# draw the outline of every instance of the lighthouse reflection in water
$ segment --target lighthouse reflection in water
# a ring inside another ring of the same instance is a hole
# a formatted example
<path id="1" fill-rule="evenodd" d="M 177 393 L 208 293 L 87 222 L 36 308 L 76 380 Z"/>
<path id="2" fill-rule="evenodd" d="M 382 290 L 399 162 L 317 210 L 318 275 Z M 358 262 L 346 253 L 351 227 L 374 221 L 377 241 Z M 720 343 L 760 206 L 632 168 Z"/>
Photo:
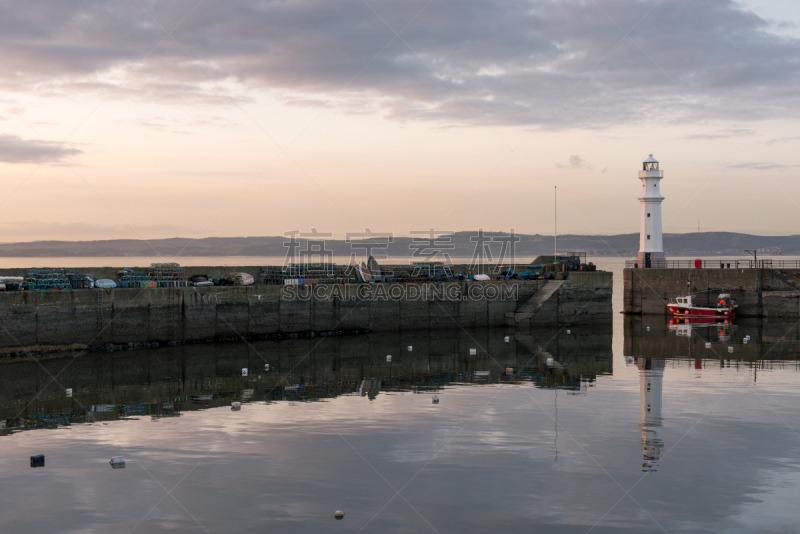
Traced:
<path id="1" fill-rule="evenodd" d="M 639 370 L 641 413 L 639 427 L 642 433 L 643 472 L 657 471 L 663 444 L 661 437 L 662 421 L 662 387 L 665 359 L 637 358 L 637 365 Z"/>

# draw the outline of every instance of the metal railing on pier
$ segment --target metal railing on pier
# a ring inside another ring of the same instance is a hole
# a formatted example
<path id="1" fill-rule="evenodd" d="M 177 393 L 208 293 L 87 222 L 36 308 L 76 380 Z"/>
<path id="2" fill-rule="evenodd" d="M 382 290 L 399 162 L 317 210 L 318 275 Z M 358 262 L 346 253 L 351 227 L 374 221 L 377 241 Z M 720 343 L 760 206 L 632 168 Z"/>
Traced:
<path id="1" fill-rule="evenodd" d="M 721 269 L 751 269 L 755 268 L 764 269 L 800 269 L 800 260 L 783 260 L 761 259 L 757 260 L 749 259 L 709 259 L 705 260 L 695 259 L 688 259 L 686 260 L 652 260 L 651 268 L 665 268 L 669 269 L 690 268 Z M 627 260 L 625 266 L 627 268 L 641 268 L 645 265 L 638 265 L 638 260 Z"/>

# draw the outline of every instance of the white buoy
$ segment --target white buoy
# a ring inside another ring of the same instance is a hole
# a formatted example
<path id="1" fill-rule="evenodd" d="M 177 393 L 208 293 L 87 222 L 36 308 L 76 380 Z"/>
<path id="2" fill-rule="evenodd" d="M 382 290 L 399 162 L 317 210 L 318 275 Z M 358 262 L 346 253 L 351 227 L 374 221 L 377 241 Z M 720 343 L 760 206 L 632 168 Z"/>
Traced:
<path id="1" fill-rule="evenodd" d="M 247 377 L 248 375 L 248 368 L 242 368 L 242 375 L 243 377 Z"/>
<path id="2" fill-rule="evenodd" d="M 339 520 L 343 519 L 344 516 L 344 512 L 339 510 L 337 510 L 334 515 L 335 519 Z"/>
<path id="3" fill-rule="evenodd" d="M 752 336 L 748 335 L 744 338 L 748 341 L 752 338 L 750 337 Z"/>
<path id="4" fill-rule="evenodd" d="M 67 388 L 66 391 L 66 397 L 70 398 L 73 396 L 73 392 L 72 388 Z"/>
<path id="5" fill-rule="evenodd" d="M 413 350 L 413 346 L 409 345 L 407 348 L 408 352 L 412 352 Z"/>
<path id="6" fill-rule="evenodd" d="M 391 355 L 387 355 L 386 357 L 386 361 L 389 362 L 393 361 L 392 360 L 392 356 Z"/>
<path id="7" fill-rule="evenodd" d="M 505 336 L 504 338 L 504 342 L 510 342 L 510 336 Z"/>
<path id="8" fill-rule="evenodd" d="M 748 340 L 746 338 L 743 340 L 743 344 L 747 344 Z"/>
<path id="9" fill-rule="evenodd" d="M 712 345 L 710 342 L 706 342 L 705 344 L 705 348 L 708 349 L 710 349 Z"/>
<path id="10" fill-rule="evenodd" d="M 234 411 L 240 410 L 241 408 L 241 402 L 237 401 L 233 402 L 232 401 L 231 408 Z"/>
<path id="11" fill-rule="evenodd" d="M 439 399 L 438 395 L 433 395 L 432 399 L 432 403 L 434 404 L 438 404 L 439 403 Z"/>
<path id="12" fill-rule="evenodd" d="M 551 357 L 549 357 L 546 359 L 546 363 L 549 365 L 553 365 L 554 361 L 555 360 Z"/>
<path id="13" fill-rule="evenodd" d="M 268 371 L 270 370 L 270 366 L 269 364 L 265 364 L 265 369 L 263 370 Z"/>
<path id="14" fill-rule="evenodd" d="M 473 348 L 470 348 L 470 355 L 476 355 L 477 353 L 477 349 Z"/>
<path id="15" fill-rule="evenodd" d="M 734 347 L 730 346 L 729 345 L 728 350 L 729 353 L 733 353 L 734 351 Z"/>
<path id="16" fill-rule="evenodd" d="M 646 328 L 646 331 L 650 331 L 650 327 L 648 325 Z"/>
<path id="17" fill-rule="evenodd" d="M 567 334 L 571 334 L 571 330 L 567 329 L 566 332 Z"/>
<path id="18" fill-rule="evenodd" d="M 124 467 L 126 462 L 124 456 L 115 456 L 113 457 L 112 457 L 109 463 L 113 466 L 111 467 L 117 468 Z"/>
<path id="19" fill-rule="evenodd" d="M 633 363 L 633 358 L 632 356 L 628 356 L 627 358 L 627 362 L 629 363 Z"/>

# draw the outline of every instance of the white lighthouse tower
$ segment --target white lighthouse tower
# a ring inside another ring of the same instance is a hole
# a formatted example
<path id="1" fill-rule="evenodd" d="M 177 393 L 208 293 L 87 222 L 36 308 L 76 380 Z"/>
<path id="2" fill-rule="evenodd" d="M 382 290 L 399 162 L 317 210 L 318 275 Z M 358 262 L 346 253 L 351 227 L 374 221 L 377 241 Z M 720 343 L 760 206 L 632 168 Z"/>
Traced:
<path id="1" fill-rule="evenodd" d="M 640 241 L 640 247 L 637 260 L 637 268 L 665 268 L 665 258 L 662 241 L 662 222 L 661 203 L 664 199 L 660 191 L 660 182 L 663 177 L 663 172 L 659 168 L 659 162 L 650 154 L 648 159 L 643 162 L 643 167 L 639 174 L 639 178 L 642 182 L 642 194 L 639 200 L 641 204 Z"/>

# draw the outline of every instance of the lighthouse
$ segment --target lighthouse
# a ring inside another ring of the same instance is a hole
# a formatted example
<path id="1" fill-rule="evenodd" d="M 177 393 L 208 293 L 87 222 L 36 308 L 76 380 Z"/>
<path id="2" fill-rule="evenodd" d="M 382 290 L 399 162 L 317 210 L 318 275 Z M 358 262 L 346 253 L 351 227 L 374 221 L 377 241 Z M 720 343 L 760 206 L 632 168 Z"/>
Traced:
<path id="1" fill-rule="evenodd" d="M 643 163 L 642 170 L 639 171 L 639 178 L 642 183 L 642 193 L 639 199 L 641 205 L 640 224 L 640 246 L 637 261 L 637 268 L 665 268 L 665 258 L 662 241 L 662 225 L 661 202 L 665 199 L 661 194 L 660 182 L 663 177 L 663 172 L 659 168 L 659 163 L 651 154 Z"/>

